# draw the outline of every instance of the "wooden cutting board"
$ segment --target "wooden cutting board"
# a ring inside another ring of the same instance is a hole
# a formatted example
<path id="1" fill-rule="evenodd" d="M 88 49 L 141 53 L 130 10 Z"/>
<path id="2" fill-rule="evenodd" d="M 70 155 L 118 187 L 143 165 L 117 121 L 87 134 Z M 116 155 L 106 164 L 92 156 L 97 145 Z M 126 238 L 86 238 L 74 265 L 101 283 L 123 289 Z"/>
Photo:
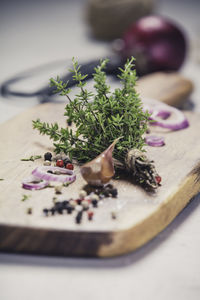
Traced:
<path id="1" fill-rule="evenodd" d="M 96 208 L 93 221 L 88 221 L 85 215 L 81 224 L 75 224 L 75 214 L 70 215 L 66 214 L 45 217 L 42 212 L 44 207 L 51 207 L 53 203 L 54 189 L 48 188 L 38 191 L 30 191 L 22 189 L 21 184 L 22 179 L 28 176 L 35 167 L 42 164 L 42 160 L 23 162 L 19 159 L 33 155 L 42 155 L 47 151 L 52 151 L 52 144 L 47 137 L 39 135 L 37 131 L 33 131 L 31 120 L 38 118 L 49 122 L 60 121 L 61 125 L 64 119 L 63 114 L 65 104 L 46 103 L 35 107 L 5 123 L 0 126 L 0 178 L 5 179 L 0 181 L 0 251 L 56 255 L 81 256 L 96 256 L 103 257 L 119 255 L 132 251 L 143 245 L 165 228 L 200 190 L 200 141 L 199 137 L 200 123 L 200 116 L 190 112 L 185 113 L 191 125 L 186 129 L 179 131 L 162 133 L 155 129 L 159 135 L 164 135 L 166 143 L 165 147 L 147 147 L 148 156 L 156 162 L 156 167 L 162 179 L 162 186 L 153 194 L 148 194 L 141 188 L 128 181 L 122 180 L 112 181 L 118 190 L 118 198 L 105 199 L 100 207 Z M 78 168 L 76 168 L 77 178 L 76 182 L 63 189 L 61 200 L 77 197 L 80 190 L 85 183 L 81 177 Z M 117 217 L 114 221 L 110 215 L 114 209 L 117 213 Z M 21 202 L 23 194 L 31 196 L 27 201 Z M 30 216 L 26 212 L 30 206 L 33 212 Z M 145 87 L 141 84 L 144 94 Z"/>

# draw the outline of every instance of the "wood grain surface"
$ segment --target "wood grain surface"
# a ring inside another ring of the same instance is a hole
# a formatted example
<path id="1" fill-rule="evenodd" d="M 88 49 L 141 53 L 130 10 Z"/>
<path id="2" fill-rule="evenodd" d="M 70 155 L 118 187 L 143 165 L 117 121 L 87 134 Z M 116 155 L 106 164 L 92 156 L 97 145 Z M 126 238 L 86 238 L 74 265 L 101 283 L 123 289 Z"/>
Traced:
<path id="1" fill-rule="evenodd" d="M 105 200 L 95 211 L 94 220 L 89 222 L 84 215 L 82 224 L 75 224 L 75 214 L 69 215 L 65 214 L 46 217 L 42 214 L 43 207 L 52 207 L 52 200 L 55 195 L 53 188 L 48 188 L 38 191 L 30 191 L 22 189 L 21 184 L 22 179 L 28 176 L 35 167 L 42 164 L 42 160 L 24 162 L 19 159 L 33 155 L 42 155 L 47 151 L 52 151 L 52 144 L 47 137 L 39 135 L 37 131 L 33 131 L 31 120 L 38 118 L 42 120 L 52 122 L 57 121 L 64 126 L 64 120 L 63 113 L 65 104 L 47 103 L 35 107 L 5 123 L 0 126 L 0 138 L 1 142 L 0 151 L 0 178 L 5 179 L 0 182 L 0 251 L 56 255 L 81 256 L 97 256 L 102 257 L 120 255 L 138 248 L 154 237 L 165 228 L 200 190 L 199 172 L 200 144 L 199 138 L 200 120 L 199 115 L 186 112 L 190 125 L 187 129 L 174 132 L 169 132 L 159 129 L 155 129 L 158 134 L 165 136 L 166 146 L 157 148 L 153 147 L 146 148 L 149 157 L 155 160 L 157 169 L 162 178 L 162 186 L 153 194 L 148 193 L 128 180 L 112 180 L 113 184 L 118 188 L 118 199 L 110 198 Z M 80 190 L 85 183 L 80 175 L 78 166 L 76 167 L 77 181 L 68 187 L 63 188 L 63 193 L 59 196 L 61 200 L 77 197 Z M 31 196 L 27 201 L 21 201 L 23 193 Z M 117 212 L 117 219 L 113 220 L 110 215 L 113 210 Z M 32 215 L 25 213 L 30 206 L 33 211 Z"/>
<path id="2" fill-rule="evenodd" d="M 159 99 L 161 101 L 170 105 L 177 106 L 181 106 L 183 102 L 187 100 L 194 88 L 192 82 L 176 72 L 167 73 L 161 72 L 157 72 L 152 74 L 141 77 L 138 81 L 138 85 L 137 87 L 138 91 L 142 97 L 146 97 Z"/>

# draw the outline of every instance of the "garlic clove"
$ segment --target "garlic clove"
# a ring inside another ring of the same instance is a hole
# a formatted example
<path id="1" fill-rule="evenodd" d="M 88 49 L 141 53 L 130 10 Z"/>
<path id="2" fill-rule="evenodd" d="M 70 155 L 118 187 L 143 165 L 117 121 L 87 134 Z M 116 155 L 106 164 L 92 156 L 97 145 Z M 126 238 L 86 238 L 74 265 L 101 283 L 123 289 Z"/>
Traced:
<path id="1" fill-rule="evenodd" d="M 112 155 L 115 145 L 119 139 L 118 137 L 104 152 L 101 153 L 101 154 L 91 161 L 85 164 L 81 167 L 81 173 L 83 177 L 87 182 L 87 183 L 91 185 L 98 186 L 105 184 L 110 181 L 110 180 L 114 175 L 115 173 L 113 160 Z"/>

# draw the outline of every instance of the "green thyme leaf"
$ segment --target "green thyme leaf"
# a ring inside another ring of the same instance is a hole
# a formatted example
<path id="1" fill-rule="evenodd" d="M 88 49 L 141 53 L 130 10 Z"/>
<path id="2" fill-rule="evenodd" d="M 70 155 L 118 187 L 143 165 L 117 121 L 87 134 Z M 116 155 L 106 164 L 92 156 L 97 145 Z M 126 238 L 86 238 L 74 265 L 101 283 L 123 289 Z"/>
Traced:
<path id="1" fill-rule="evenodd" d="M 23 201 L 23 202 L 27 200 L 32 196 L 30 195 L 23 194 L 22 197 L 21 201 Z"/>
<path id="2" fill-rule="evenodd" d="M 37 155 L 35 156 L 31 156 L 28 158 L 22 158 L 21 161 L 34 161 L 43 157 L 41 155 Z"/>

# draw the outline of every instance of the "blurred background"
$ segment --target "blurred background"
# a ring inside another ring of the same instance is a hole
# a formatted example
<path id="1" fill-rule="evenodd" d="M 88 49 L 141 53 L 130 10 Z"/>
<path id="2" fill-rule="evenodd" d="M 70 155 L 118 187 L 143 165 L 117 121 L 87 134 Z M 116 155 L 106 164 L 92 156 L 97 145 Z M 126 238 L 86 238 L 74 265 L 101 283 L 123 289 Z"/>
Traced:
<path id="1" fill-rule="evenodd" d="M 109 0 L 76 0 L 72 1 L 68 0 L 37 0 L 33 1 L 27 0 L 9 0 L 11 1 L 1 0 L 0 19 L 1 61 L 0 84 L 21 72 L 53 63 L 42 82 L 40 78 L 40 85 L 48 83 L 48 79 L 51 75 L 58 74 L 57 67 L 66 71 L 70 61 L 73 56 L 77 58 L 81 64 L 102 57 L 110 57 L 113 53 L 113 48 L 119 47 L 119 43 L 112 44 L 116 39 L 122 37 L 131 24 L 141 17 L 150 14 L 157 14 L 168 17 L 180 27 L 186 38 L 189 45 L 187 49 L 186 57 L 180 71 L 196 83 L 199 70 L 200 59 L 199 55 L 200 43 L 199 36 L 200 24 L 199 19 L 200 1 L 196 0 Z M 32 98 L 24 99 L 5 100 L 1 96 L 0 103 L 0 109 L 5 112 L 1 117 L 2 122 L 24 109 L 37 103 L 37 99 Z M 32 81 L 25 85 L 23 81 L 17 84 L 17 89 L 29 89 L 32 91 L 38 87 L 36 83 L 39 74 L 39 70 L 35 69 L 34 85 Z"/>
<path id="2" fill-rule="evenodd" d="M 113 49 L 121 45 L 120 43 L 113 44 L 114 40 L 121 37 L 131 23 L 144 15 L 153 14 L 158 14 L 169 18 L 179 26 L 183 32 L 188 44 L 185 60 L 178 71 L 191 80 L 195 87 L 191 100 L 194 104 L 193 110 L 200 111 L 200 4 L 200 0 L 70 0 L 0 0 L 0 39 L 1 43 L 0 52 L 0 85 L 23 71 L 27 71 L 34 75 L 34 79 L 27 82 L 23 81 L 17 83 L 15 89 L 21 91 L 34 91 L 39 87 L 48 84 L 49 77 L 61 72 L 65 72 L 73 56 L 77 58 L 80 63 L 86 63 L 92 60 L 113 55 Z M 141 249 L 123 257 L 105 260 L 41 257 L 0 254 L 0 300 L 21 299 L 60 299 L 65 298 L 70 299 L 123 299 L 127 300 L 140 299 L 173 299 L 200 299 L 199 228 L 199 213 L 200 203 L 199 198 L 188 206 L 165 231 Z M 38 97 L 16 97 L 0 95 L 0 122 L 4 122 L 17 114 L 38 103 Z M 45 66 L 44 75 L 40 80 L 41 66 Z"/>

